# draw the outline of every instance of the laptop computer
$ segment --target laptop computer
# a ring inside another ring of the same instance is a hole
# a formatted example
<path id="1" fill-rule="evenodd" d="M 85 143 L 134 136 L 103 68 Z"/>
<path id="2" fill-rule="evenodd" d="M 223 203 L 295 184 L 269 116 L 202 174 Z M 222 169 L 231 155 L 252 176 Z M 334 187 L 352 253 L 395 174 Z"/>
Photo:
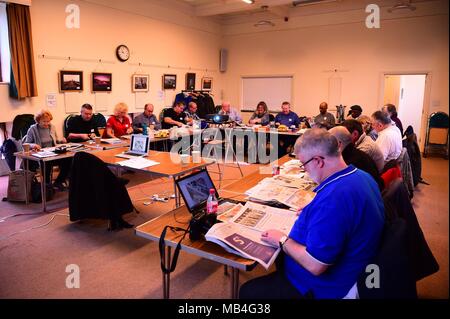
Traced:
<path id="1" fill-rule="evenodd" d="M 209 194 L 209 189 L 214 189 L 216 197 L 219 205 L 224 202 L 239 203 L 239 202 L 234 200 L 221 198 L 220 197 L 209 174 L 207 170 L 202 170 L 200 171 L 189 175 L 177 180 L 176 183 L 179 190 L 189 211 L 193 216 L 197 216 L 206 212 L 206 205 Z"/>
<path id="2" fill-rule="evenodd" d="M 150 139 L 148 135 L 136 134 L 132 134 L 129 149 L 128 151 L 118 154 L 115 155 L 118 157 L 127 158 L 131 158 L 142 157 L 148 154 L 149 146 Z"/>

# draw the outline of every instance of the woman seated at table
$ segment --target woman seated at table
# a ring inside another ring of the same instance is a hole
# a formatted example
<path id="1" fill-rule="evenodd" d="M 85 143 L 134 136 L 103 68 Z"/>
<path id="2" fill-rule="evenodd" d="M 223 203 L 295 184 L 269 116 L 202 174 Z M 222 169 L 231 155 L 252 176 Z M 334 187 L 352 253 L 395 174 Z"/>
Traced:
<path id="1" fill-rule="evenodd" d="M 262 101 L 258 103 L 258 104 L 255 111 L 249 120 L 249 124 L 259 124 L 263 126 L 268 125 L 270 121 L 270 119 L 267 104 L 263 101 Z"/>
<path id="2" fill-rule="evenodd" d="M 114 109 L 114 115 L 109 118 L 106 124 L 106 129 L 103 135 L 104 138 L 118 138 L 122 136 L 128 134 L 132 134 L 133 130 L 130 120 L 127 115 L 128 111 L 128 106 L 124 103 L 118 103 Z"/>
<path id="3" fill-rule="evenodd" d="M 35 117 L 36 124 L 34 124 L 30 127 L 24 140 L 24 143 L 29 143 L 32 150 L 38 151 L 42 148 L 53 147 L 61 143 L 66 143 L 65 137 L 59 140 L 55 128 L 55 126 L 51 124 L 53 117 L 49 111 L 43 109 L 36 114 Z M 46 178 L 45 180 L 48 185 L 51 181 L 50 179 L 53 166 L 58 165 L 60 171 L 53 185 L 56 189 L 63 190 L 67 189 L 67 184 L 66 180 L 69 174 L 71 162 L 71 158 L 65 158 L 47 162 L 46 167 Z M 40 166 L 37 161 L 29 161 L 29 168 L 34 171 Z"/>

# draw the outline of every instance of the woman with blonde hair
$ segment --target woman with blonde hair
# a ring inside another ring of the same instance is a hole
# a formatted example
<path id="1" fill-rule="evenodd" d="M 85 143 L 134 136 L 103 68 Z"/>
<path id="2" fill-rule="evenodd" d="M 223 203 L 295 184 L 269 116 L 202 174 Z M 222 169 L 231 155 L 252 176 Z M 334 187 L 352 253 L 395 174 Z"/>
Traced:
<path id="1" fill-rule="evenodd" d="M 127 115 L 128 111 L 128 106 L 124 103 L 118 103 L 114 109 L 114 115 L 109 118 L 106 124 L 106 129 L 103 135 L 104 138 L 118 138 L 122 136 L 127 134 L 131 134 L 133 131 L 130 120 Z"/>
<path id="2" fill-rule="evenodd" d="M 372 127 L 372 121 L 370 117 L 366 115 L 362 115 L 358 118 L 358 122 L 360 122 L 363 128 L 363 130 L 366 134 L 366 135 L 371 137 L 375 142 L 376 138 L 377 140 L 378 134 Z"/>
<path id="3" fill-rule="evenodd" d="M 24 143 L 29 143 L 31 150 L 38 151 L 42 148 L 53 147 L 58 144 L 66 142 L 65 138 L 59 139 L 55 130 L 55 126 L 51 124 L 53 117 L 50 111 L 42 109 L 35 116 L 36 124 L 33 124 L 29 129 L 26 136 L 24 138 Z M 51 183 L 50 177 L 53 165 L 58 165 L 60 170 L 59 174 L 54 183 L 53 186 L 61 190 L 63 190 L 67 188 L 66 180 L 70 170 L 71 158 L 66 158 L 49 162 L 46 171 L 46 183 Z M 36 170 L 39 166 L 38 162 L 32 161 L 28 164 L 31 170 Z"/>

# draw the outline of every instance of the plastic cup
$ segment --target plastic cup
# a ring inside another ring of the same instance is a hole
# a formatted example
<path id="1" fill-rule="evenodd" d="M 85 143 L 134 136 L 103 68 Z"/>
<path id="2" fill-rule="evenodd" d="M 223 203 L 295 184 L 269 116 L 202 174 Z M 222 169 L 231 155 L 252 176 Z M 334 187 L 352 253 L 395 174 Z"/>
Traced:
<path id="1" fill-rule="evenodd" d="M 200 151 L 192 151 L 192 157 L 193 163 L 201 163 L 201 155 Z"/>
<path id="2" fill-rule="evenodd" d="M 97 137 L 97 135 L 94 139 L 95 143 L 97 147 L 100 147 L 101 139 L 101 137 Z"/>
<path id="3" fill-rule="evenodd" d="M 183 165 L 187 165 L 189 162 L 190 156 L 187 154 L 181 154 L 180 157 L 182 166 Z"/>

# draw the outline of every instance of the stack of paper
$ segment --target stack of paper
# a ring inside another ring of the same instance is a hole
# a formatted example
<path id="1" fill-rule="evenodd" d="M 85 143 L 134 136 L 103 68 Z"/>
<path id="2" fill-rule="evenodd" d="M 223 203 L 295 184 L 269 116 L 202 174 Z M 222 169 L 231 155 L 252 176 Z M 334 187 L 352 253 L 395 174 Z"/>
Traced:
<path id="1" fill-rule="evenodd" d="M 134 158 L 116 163 L 122 166 L 131 167 L 129 168 L 141 169 L 152 166 L 160 164 L 160 163 L 155 161 L 140 157 L 136 157 L 138 158 Z"/>

